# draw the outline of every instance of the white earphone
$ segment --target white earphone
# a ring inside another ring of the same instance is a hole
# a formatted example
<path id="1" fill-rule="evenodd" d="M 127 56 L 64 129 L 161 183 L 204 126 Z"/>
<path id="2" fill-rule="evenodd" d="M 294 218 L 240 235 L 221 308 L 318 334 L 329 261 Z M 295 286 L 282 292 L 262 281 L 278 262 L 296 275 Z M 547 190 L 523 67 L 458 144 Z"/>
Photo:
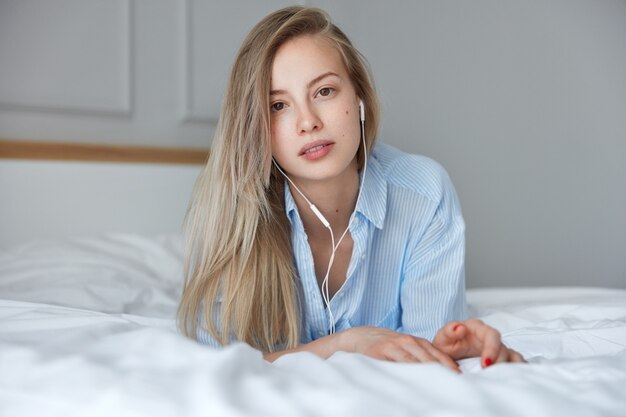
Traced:
<path id="1" fill-rule="evenodd" d="M 360 121 L 363 122 L 365 121 L 365 112 L 364 105 L 362 100 L 359 100 L 360 117 Z"/>
<path id="2" fill-rule="evenodd" d="M 328 221 L 319 210 L 301 191 L 279 166 L 273 158 L 272 160 L 275 166 L 305 200 L 314 214 L 329 231 L 331 237 L 332 251 L 326 273 L 321 288 L 324 301 L 329 314 L 329 334 L 335 333 L 335 322 L 330 305 L 330 300 L 328 282 L 329 276 L 334 260 L 335 254 L 339 246 L 349 229 L 350 225 L 354 219 L 360 198 L 367 169 L 367 150 L 366 146 L 364 125 L 365 119 L 365 111 L 363 102 L 360 98 L 359 103 L 359 115 L 361 131 L 361 137 L 363 145 L 364 155 L 364 165 L 361 183 L 359 187 L 359 191 L 355 208 L 349 219 L 348 226 L 343 233 L 337 243 L 335 243 L 334 234 Z"/>

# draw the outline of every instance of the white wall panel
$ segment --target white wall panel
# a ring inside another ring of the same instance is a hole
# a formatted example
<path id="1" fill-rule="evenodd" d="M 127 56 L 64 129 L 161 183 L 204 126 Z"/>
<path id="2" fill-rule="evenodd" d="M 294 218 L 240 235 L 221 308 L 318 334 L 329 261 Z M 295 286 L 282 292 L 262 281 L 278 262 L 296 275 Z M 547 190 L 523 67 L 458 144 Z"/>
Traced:
<path id="1" fill-rule="evenodd" d="M 254 23 L 270 12 L 294 2 L 282 0 L 254 1 L 160 0 L 0 0 L 0 138 L 140 145 L 209 147 L 233 59 L 241 42 Z"/>
<path id="2" fill-rule="evenodd" d="M 218 117 L 222 98 L 233 62 L 240 45 L 251 28 L 264 16 L 280 8 L 293 5 L 294 1 L 282 0 L 262 1 L 248 0 L 212 2 L 197 0 L 185 0 L 186 16 L 184 29 L 186 34 L 185 80 L 184 99 L 185 108 L 183 114 L 184 119 L 215 123 Z"/>
<path id="3" fill-rule="evenodd" d="M 45 0 L 3 0 L 0 4 L 0 58 L 2 74 L 0 78 L 0 106 L 24 110 L 89 113 L 98 114 L 131 115 L 131 48 L 132 40 L 130 24 L 131 0 L 58 0 L 53 2 Z"/>

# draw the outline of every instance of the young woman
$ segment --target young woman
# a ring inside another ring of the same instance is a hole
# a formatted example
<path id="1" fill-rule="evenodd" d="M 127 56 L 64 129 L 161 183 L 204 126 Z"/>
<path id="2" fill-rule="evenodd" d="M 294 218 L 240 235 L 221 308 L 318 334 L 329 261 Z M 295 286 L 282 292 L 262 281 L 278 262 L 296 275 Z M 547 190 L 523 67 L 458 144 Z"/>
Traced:
<path id="1" fill-rule="evenodd" d="M 464 225 L 457 197 L 446 172 L 434 161 L 375 143 L 379 117 L 378 100 L 364 59 L 322 10 L 292 6 L 268 15 L 252 29 L 237 55 L 227 89 L 209 161 L 198 179 L 186 219 L 187 251 L 184 289 L 179 308 L 179 323 L 184 334 L 216 347 L 240 340 L 264 352 L 265 358 L 271 361 L 288 352 L 309 351 L 326 358 L 338 351 L 358 352 L 380 359 L 403 362 L 438 362 L 458 371 L 456 360 L 480 355 L 483 366 L 506 361 L 524 361 L 520 355 L 502 344 L 498 331 L 477 320 L 465 320 L 464 269 Z"/>

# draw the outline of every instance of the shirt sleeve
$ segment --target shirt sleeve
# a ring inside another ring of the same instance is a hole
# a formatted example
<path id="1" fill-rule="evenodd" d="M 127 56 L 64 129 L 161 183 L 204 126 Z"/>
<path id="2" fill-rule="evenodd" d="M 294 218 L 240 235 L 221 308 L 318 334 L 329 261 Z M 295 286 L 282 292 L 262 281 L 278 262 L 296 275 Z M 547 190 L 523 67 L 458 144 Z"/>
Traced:
<path id="1" fill-rule="evenodd" d="M 466 310 L 464 265 L 465 251 L 465 227 L 457 195 L 447 173 L 441 168 L 441 198 L 422 236 L 412 243 L 407 250 L 404 274 L 400 290 L 400 302 L 402 311 L 400 332 L 411 334 L 431 341 L 439 329 L 446 323 L 453 320 L 464 320 L 467 316 Z"/>

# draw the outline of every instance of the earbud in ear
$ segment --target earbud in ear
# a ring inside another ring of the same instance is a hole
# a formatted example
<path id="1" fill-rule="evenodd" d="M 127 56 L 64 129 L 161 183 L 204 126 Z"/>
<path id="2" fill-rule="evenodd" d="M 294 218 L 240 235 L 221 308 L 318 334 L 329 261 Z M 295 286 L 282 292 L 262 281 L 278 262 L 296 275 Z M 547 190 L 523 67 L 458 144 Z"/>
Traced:
<path id="1" fill-rule="evenodd" d="M 360 120 L 361 122 L 365 121 L 365 113 L 364 104 L 362 100 L 360 99 L 359 103 L 360 115 Z"/>

